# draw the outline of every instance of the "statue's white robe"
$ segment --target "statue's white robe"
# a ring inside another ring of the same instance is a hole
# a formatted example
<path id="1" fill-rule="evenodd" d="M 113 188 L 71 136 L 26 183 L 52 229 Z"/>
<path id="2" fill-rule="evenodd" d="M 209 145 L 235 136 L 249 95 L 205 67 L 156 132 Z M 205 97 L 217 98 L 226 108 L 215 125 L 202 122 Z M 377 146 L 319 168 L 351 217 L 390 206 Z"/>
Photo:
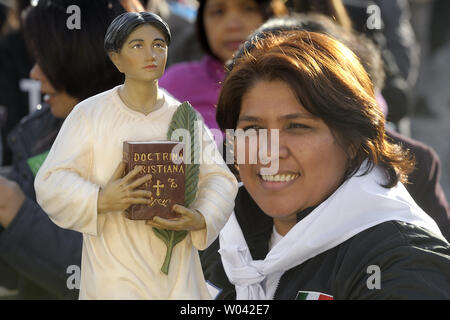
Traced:
<path id="1" fill-rule="evenodd" d="M 214 241 L 233 210 L 237 186 L 236 180 L 224 163 L 207 129 L 203 128 L 202 139 L 203 155 L 206 164 L 200 164 L 199 186 L 196 199 L 190 207 L 198 210 L 205 216 L 206 229 L 190 232 L 186 238 L 175 246 L 168 275 L 163 274 L 161 269 L 166 253 L 166 246 L 154 233 L 151 226 L 142 221 L 133 221 L 126 219 L 123 212 L 97 213 L 97 201 L 99 189 L 106 185 L 122 158 L 123 150 L 123 141 L 166 140 L 166 134 L 173 114 L 180 103 L 163 90 L 159 88 L 162 106 L 147 115 L 131 110 L 123 103 L 118 94 L 119 86 L 80 102 L 66 119 L 44 163 L 36 176 L 35 185 L 38 202 L 47 213 L 52 221 L 61 227 L 83 233 L 80 299 L 210 299 L 203 275 L 197 250 L 203 250 Z"/>

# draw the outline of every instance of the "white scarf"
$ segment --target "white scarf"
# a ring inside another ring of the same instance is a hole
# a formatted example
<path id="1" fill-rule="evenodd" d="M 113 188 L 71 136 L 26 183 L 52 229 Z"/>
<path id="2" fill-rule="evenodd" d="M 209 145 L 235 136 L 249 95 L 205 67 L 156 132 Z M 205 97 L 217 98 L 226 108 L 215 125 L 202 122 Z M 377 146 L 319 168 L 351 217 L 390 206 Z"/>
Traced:
<path id="1" fill-rule="evenodd" d="M 438 236 L 442 237 L 440 230 L 432 218 L 427 215 L 415 202 L 401 183 L 390 189 L 381 187 L 378 183 L 383 181 L 384 173 L 376 167 L 366 175 L 358 177 L 362 169 L 354 176 L 342 184 L 333 194 L 293 227 L 269 252 L 264 260 L 253 260 L 241 230 L 234 213 L 221 231 L 219 236 L 221 257 L 225 271 L 231 283 L 235 285 L 238 300 L 255 300 L 272 299 L 279 279 L 284 272 L 340 244 L 355 235 L 367 229 L 384 222 L 395 220 L 406 222 L 425 228 Z"/>

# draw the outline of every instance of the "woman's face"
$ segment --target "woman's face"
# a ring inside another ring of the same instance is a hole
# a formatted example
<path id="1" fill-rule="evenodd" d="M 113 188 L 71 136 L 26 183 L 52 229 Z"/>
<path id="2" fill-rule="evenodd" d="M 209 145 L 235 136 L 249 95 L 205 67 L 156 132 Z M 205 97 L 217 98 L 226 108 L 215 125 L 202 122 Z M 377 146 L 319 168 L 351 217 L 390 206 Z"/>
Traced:
<path id="1" fill-rule="evenodd" d="M 138 27 L 128 36 L 119 53 L 111 52 L 111 59 L 120 72 L 124 73 L 127 79 L 132 79 L 140 81 L 153 81 L 159 79 L 163 74 L 165 69 L 167 58 L 167 45 L 163 33 L 154 26 L 146 24 Z"/>
<path id="2" fill-rule="evenodd" d="M 227 61 L 252 32 L 260 26 L 263 22 L 263 17 L 257 3 L 252 0 L 208 0 L 205 6 L 203 15 L 205 31 L 208 43 L 213 53 L 223 62 Z"/>
<path id="3" fill-rule="evenodd" d="M 275 148 L 277 154 L 270 154 L 271 159 L 279 158 L 279 168 L 273 175 L 261 175 L 261 168 L 267 167 L 271 164 L 262 165 L 259 160 L 256 164 L 238 164 L 240 176 L 246 188 L 252 197 L 264 212 L 275 220 L 296 223 L 296 213 L 302 210 L 319 204 L 335 191 L 341 184 L 347 163 L 347 154 L 324 122 L 310 113 L 301 105 L 291 89 L 285 82 L 260 80 L 243 95 L 237 129 L 254 129 L 279 129 L 279 148 Z M 247 146 L 245 152 L 251 152 Z M 270 145 L 268 151 L 274 146 Z"/>
<path id="4" fill-rule="evenodd" d="M 36 63 L 30 72 L 30 78 L 41 81 L 41 93 L 44 94 L 44 99 L 50 106 L 51 111 L 54 116 L 58 118 L 66 118 L 74 107 L 79 101 L 78 99 L 68 94 L 64 91 L 58 91 L 54 89 L 54 88 L 43 72 L 39 65 Z"/>

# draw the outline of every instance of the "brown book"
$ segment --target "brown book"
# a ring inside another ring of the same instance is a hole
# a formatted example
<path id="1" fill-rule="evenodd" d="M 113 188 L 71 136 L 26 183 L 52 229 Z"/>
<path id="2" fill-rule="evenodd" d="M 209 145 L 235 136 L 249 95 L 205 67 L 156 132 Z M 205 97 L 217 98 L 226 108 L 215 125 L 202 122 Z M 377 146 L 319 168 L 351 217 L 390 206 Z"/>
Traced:
<path id="1" fill-rule="evenodd" d="M 139 174 L 137 178 L 147 174 L 152 174 L 152 180 L 148 183 L 143 184 L 139 189 L 146 189 L 152 191 L 151 203 L 148 205 L 132 205 L 126 212 L 127 219 L 136 220 L 150 220 L 155 216 L 159 216 L 168 219 L 176 217 L 176 214 L 172 212 L 172 205 L 177 204 L 184 205 L 185 183 L 185 165 L 183 161 L 183 143 L 168 141 L 151 141 L 147 142 L 137 141 L 127 141 L 123 143 L 123 159 L 127 162 L 126 173 L 130 172 L 136 165 L 143 165 L 144 169 Z M 178 154 L 173 150 L 176 145 L 180 145 Z"/>

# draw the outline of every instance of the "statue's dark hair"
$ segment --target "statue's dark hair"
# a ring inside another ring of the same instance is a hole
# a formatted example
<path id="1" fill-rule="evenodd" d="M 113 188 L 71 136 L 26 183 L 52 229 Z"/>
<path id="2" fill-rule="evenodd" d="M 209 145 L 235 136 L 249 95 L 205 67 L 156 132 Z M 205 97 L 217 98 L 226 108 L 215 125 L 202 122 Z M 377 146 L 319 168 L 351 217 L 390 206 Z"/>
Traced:
<path id="1" fill-rule="evenodd" d="M 150 12 L 127 12 L 122 14 L 112 21 L 106 33 L 104 41 L 104 47 L 107 52 L 119 52 L 127 38 L 137 27 L 147 24 L 156 27 L 164 36 L 167 45 L 169 45 L 171 40 L 171 35 L 169 27 L 165 21 L 159 16 Z"/>

